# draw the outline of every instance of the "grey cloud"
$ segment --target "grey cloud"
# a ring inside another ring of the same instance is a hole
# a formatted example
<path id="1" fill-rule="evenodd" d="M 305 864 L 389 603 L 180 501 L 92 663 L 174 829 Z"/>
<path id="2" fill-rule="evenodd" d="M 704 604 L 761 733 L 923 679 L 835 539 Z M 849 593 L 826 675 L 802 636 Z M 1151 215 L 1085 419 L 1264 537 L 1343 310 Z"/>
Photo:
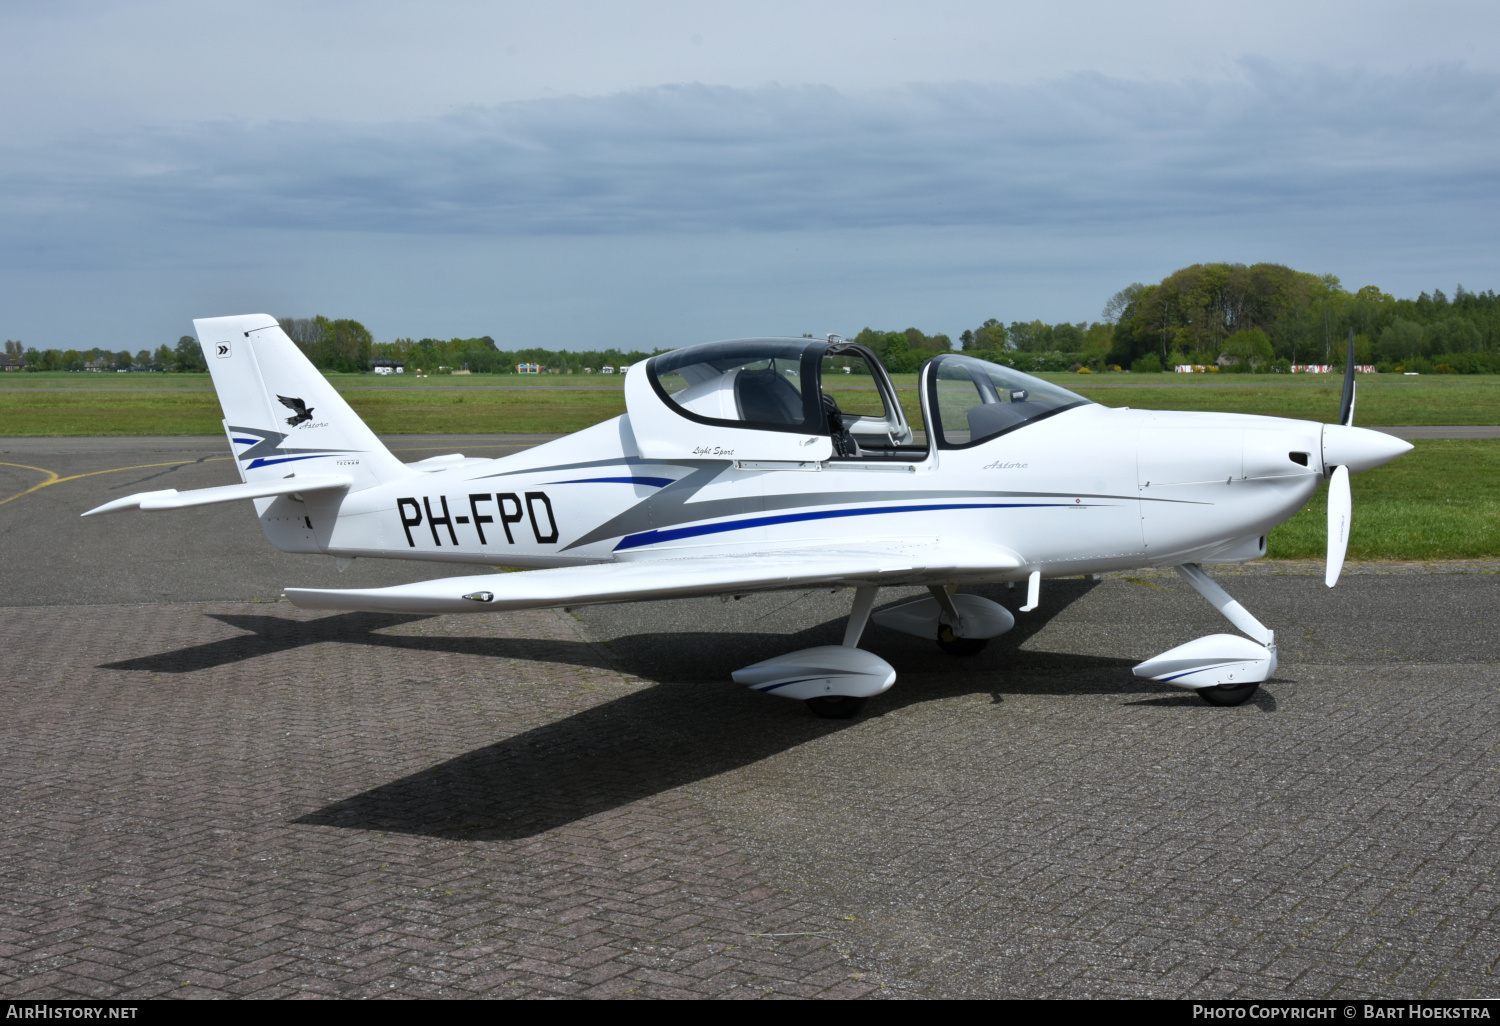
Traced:
<path id="1" fill-rule="evenodd" d="M 13 221 L 48 230 L 98 220 L 144 218 L 158 225 L 495 235 L 815 230 L 904 226 L 1012 225 L 1123 226 L 1144 220 L 1346 208 L 1371 211 L 1397 202 L 1491 203 L 1500 157 L 1500 79 L 1451 66 L 1387 75 L 1245 61 L 1236 81 L 1164 84 L 1079 75 L 1035 87 L 951 83 L 852 94 L 825 87 L 739 89 L 698 85 L 663 86 L 600 97 L 529 101 L 461 110 L 429 120 L 371 125 L 318 121 L 249 124 L 224 121 L 93 134 L 7 154 L 3 203 Z"/>

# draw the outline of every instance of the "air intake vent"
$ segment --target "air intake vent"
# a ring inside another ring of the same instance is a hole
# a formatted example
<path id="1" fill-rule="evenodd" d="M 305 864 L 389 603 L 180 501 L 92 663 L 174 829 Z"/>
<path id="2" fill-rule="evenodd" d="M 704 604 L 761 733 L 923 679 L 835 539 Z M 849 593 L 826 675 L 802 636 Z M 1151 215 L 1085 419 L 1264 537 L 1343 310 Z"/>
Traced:
<path id="1" fill-rule="evenodd" d="M 1288 455 L 1291 461 L 1305 467 L 1309 465 L 1309 454 L 1305 452 L 1290 452 Z"/>

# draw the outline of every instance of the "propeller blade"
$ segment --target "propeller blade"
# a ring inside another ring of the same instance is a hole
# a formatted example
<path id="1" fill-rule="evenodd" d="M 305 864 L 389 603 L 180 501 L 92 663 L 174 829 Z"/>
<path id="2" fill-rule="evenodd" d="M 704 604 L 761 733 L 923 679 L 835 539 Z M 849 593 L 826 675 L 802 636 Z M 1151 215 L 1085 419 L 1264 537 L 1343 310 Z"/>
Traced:
<path id="1" fill-rule="evenodd" d="M 1355 344 L 1353 327 L 1349 331 L 1340 414 L 1338 423 L 1343 426 L 1352 426 L 1355 402 Z"/>
<path id="2" fill-rule="evenodd" d="M 1347 465 L 1334 467 L 1329 483 L 1327 499 L 1327 556 L 1325 576 L 1325 585 L 1330 588 L 1334 587 L 1340 575 L 1346 555 L 1352 516 L 1352 503 Z"/>

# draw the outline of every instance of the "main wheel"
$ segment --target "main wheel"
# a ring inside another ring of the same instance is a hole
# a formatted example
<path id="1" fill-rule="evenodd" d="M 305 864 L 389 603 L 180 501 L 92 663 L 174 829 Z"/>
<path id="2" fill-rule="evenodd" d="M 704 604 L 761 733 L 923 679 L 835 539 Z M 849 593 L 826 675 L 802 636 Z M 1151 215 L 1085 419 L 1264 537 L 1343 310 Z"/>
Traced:
<path id="1" fill-rule="evenodd" d="M 1219 706 L 1234 706 L 1242 704 L 1249 700 L 1258 689 L 1259 682 L 1249 682 L 1235 685 L 1220 685 L 1198 689 L 1198 693 L 1207 703 Z"/>
<path id="2" fill-rule="evenodd" d="M 816 715 L 823 718 L 844 719 L 851 718 L 861 710 L 866 702 L 866 698 L 845 696 L 821 696 L 806 700 L 806 707 Z"/>
<path id="3" fill-rule="evenodd" d="M 988 643 L 989 639 L 985 638 L 965 638 L 955 635 L 950 625 L 940 623 L 936 640 L 938 647 L 947 654 L 961 656 L 973 656 L 982 651 Z"/>

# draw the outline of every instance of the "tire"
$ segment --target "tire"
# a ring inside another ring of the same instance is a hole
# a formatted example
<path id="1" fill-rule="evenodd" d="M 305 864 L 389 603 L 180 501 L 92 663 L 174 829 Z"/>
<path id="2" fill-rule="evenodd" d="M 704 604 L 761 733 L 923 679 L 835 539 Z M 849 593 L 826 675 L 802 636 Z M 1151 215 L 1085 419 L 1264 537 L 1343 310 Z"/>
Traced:
<path id="1" fill-rule="evenodd" d="M 810 711 L 821 718 L 846 719 L 853 717 L 863 708 L 866 702 L 865 698 L 845 696 L 822 696 L 806 700 L 806 705 Z"/>
<path id="2" fill-rule="evenodd" d="M 1198 689 L 1198 694 L 1209 704 L 1217 706 L 1235 706 L 1245 703 L 1254 695 L 1258 688 L 1260 682 L 1250 682 L 1236 685 L 1221 685 Z"/>
<path id="3" fill-rule="evenodd" d="M 956 636 L 949 625 L 940 623 L 936 640 L 938 647 L 947 654 L 966 657 L 976 655 L 987 646 L 989 639 L 985 638 L 964 638 Z"/>

